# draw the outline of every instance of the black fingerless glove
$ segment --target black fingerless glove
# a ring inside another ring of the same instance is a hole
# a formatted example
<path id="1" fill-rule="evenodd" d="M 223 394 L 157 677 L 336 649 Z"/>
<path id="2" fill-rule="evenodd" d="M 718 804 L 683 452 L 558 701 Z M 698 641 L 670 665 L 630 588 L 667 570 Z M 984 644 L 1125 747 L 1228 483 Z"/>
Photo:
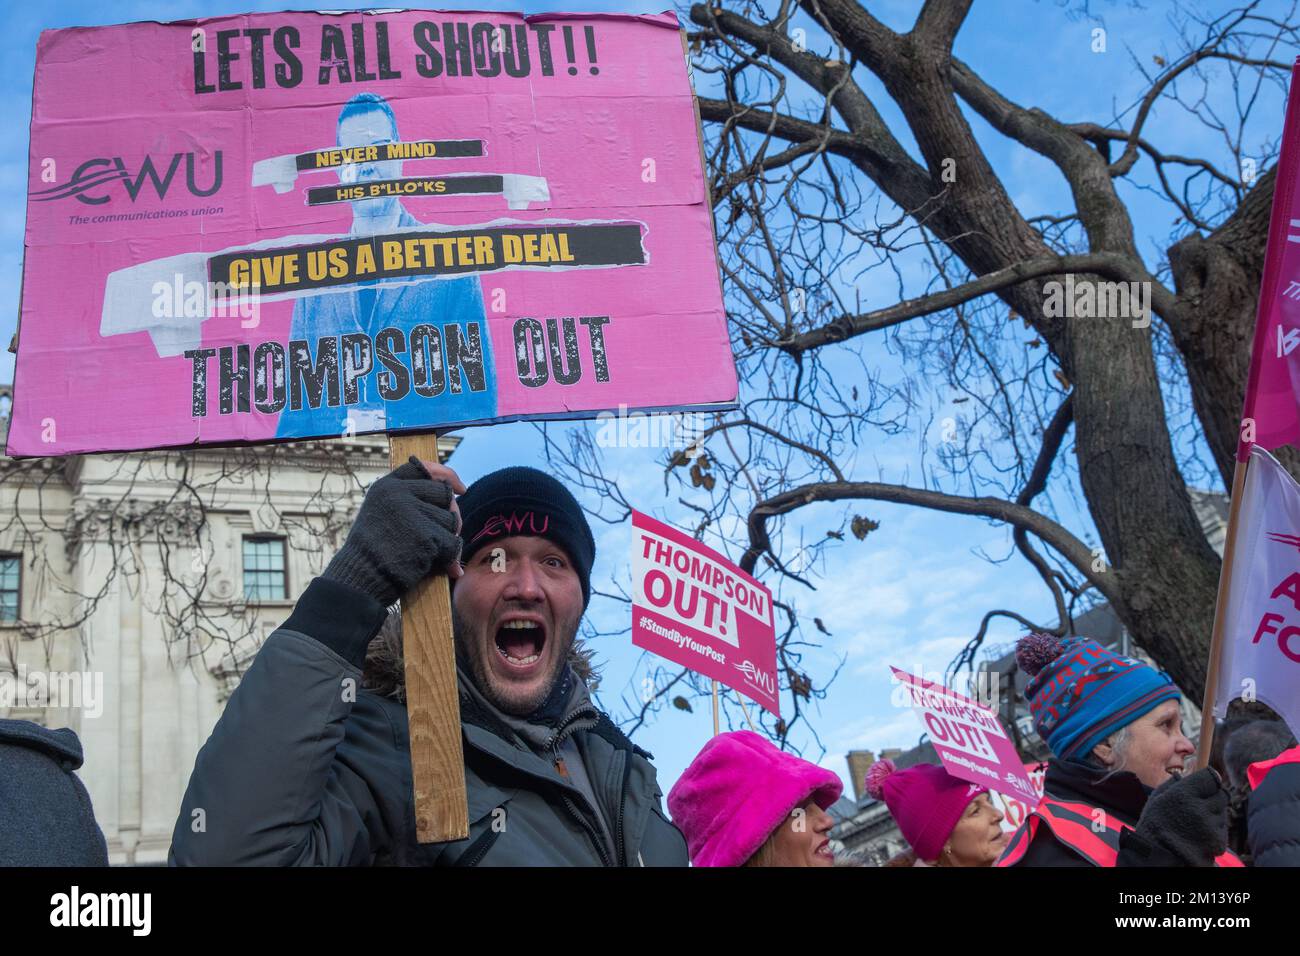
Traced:
<path id="1" fill-rule="evenodd" d="M 375 482 L 368 491 L 345 543 L 321 576 L 357 589 L 388 606 L 427 576 L 458 558 L 462 542 L 456 534 L 456 518 L 450 509 L 453 494 L 447 482 L 432 479 L 414 455 L 409 461 Z"/>

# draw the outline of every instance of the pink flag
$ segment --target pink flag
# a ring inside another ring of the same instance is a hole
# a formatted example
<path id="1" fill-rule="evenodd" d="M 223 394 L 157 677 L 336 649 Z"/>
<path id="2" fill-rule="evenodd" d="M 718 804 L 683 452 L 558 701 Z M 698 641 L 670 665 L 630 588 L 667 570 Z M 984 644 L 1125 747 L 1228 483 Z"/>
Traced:
<path id="1" fill-rule="evenodd" d="M 1300 98 L 1292 95 L 1288 100 L 1273 201 L 1269 234 L 1237 458 L 1245 462 L 1254 443 L 1271 450 L 1283 444 L 1300 444 L 1300 316 L 1300 188 Z M 1300 66 L 1298 59 L 1292 74 L 1292 93 Z"/>
<path id="2" fill-rule="evenodd" d="M 1236 560 L 1226 601 L 1220 678 L 1213 713 L 1225 717 L 1228 703 L 1237 698 L 1262 701 L 1279 714 L 1294 732 L 1300 732 L 1300 486 L 1270 454 L 1256 446 L 1251 452 L 1238 516 L 1229 546 L 1235 548 Z"/>

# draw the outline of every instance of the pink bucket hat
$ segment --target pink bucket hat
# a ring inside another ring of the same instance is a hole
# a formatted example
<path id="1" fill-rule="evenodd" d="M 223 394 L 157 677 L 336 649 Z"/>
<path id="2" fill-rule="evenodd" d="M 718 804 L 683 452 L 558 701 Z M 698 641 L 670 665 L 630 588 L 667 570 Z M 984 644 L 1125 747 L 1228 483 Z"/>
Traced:
<path id="1" fill-rule="evenodd" d="M 867 771 L 865 785 L 866 792 L 876 799 L 883 800 L 906 840 L 920 859 L 928 862 L 939 858 L 945 843 L 972 799 L 987 792 L 986 788 L 954 777 L 941 767 L 930 764 L 921 764 L 899 771 L 891 759 L 876 761 Z"/>
<path id="2" fill-rule="evenodd" d="M 671 817 L 686 838 L 692 865 L 700 867 L 738 867 L 746 862 L 791 812 L 812 796 L 824 811 L 840 797 L 843 787 L 837 774 L 780 750 L 756 732 L 740 731 L 720 734 L 707 743 L 672 788 L 666 800 Z"/>

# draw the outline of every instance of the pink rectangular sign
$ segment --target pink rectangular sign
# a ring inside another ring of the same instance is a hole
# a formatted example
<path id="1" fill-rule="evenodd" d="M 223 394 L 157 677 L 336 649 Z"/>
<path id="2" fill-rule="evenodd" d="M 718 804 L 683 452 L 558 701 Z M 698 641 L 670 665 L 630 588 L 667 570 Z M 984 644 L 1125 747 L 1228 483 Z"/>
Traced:
<path id="1" fill-rule="evenodd" d="M 735 403 L 737 384 L 722 302 L 693 94 L 676 16 L 395 11 L 334 14 L 298 12 L 46 31 L 38 43 L 32 118 L 23 289 L 9 455 L 28 456 L 316 437 L 546 417 L 585 417 L 612 409 L 722 408 Z"/>
<path id="2" fill-rule="evenodd" d="M 770 590 L 706 545 L 649 516 L 634 510 L 631 555 L 632 585 L 632 628 L 633 644 L 729 686 L 779 717 L 774 618 Z"/>
<path id="3" fill-rule="evenodd" d="M 1021 796 L 1012 796 L 1002 793 L 991 794 L 992 803 L 1003 813 L 1003 819 L 1000 824 L 1001 828 L 1008 833 L 1014 833 L 1023 824 L 1041 801 L 1044 794 L 1046 763 L 1039 761 L 1030 761 L 1023 764 L 1027 775 L 1035 790 L 1035 797 L 1031 800 Z"/>
<path id="4" fill-rule="evenodd" d="M 943 685 L 931 682 L 891 667 L 894 678 L 902 684 L 907 693 L 909 703 L 920 719 L 946 770 L 954 776 L 976 783 L 1036 806 L 1040 795 L 1027 774 L 1023 762 L 993 711 Z"/>

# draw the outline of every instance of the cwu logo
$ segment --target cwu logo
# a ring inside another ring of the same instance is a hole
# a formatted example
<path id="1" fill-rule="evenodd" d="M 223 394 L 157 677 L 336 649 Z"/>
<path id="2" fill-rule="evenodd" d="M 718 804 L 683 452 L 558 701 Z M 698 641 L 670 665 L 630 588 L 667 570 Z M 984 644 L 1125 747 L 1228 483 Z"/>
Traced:
<path id="1" fill-rule="evenodd" d="M 775 696 L 775 683 L 772 676 L 759 668 L 751 660 L 747 659 L 741 663 L 732 665 L 744 673 L 748 683 L 764 692 L 770 696 Z"/>
<path id="2" fill-rule="evenodd" d="M 526 521 L 531 535 L 544 535 L 549 527 L 549 515 L 542 515 L 539 528 L 537 516 L 530 510 L 520 514 L 513 511 L 508 517 L 503 514 L 492 516 L 485 522 L 484 527 L 472 538 L 471 543 L 484 536 L 495 537 L 504 533 L 508 535 L 523 534 Z"/>
<path id="3" fill-rule="evenodd" d="M 183 161 L 185 187 L 191 196 L 206 197 L 215 194 L 221 187 L 223 179 L 222 151 L 215 150 L 210 183 L 205 186 L 199 184 L 195 152 L 173 153 L 164 170 L 161 162 L 147 154 L 137 171 L 132 172 L 121 157 L 89 159 L 79 165 L 68 182 L 30 193 L 29 199 L 40 202 L 70 198 L 89 205 L 110 203 L 112 196 L 102 191 L 117 184 L 133 203 L 150 186 L 159 199 L 164 199 L 176 180 Z"/>
<path id="4" fill-rule="evenodd" d="M 1275 542 L 1286 545 L 1300 551 L 1300 536 L 1289 534 L 1274 532 L 1267 532 L 1266 537 Z"/>

